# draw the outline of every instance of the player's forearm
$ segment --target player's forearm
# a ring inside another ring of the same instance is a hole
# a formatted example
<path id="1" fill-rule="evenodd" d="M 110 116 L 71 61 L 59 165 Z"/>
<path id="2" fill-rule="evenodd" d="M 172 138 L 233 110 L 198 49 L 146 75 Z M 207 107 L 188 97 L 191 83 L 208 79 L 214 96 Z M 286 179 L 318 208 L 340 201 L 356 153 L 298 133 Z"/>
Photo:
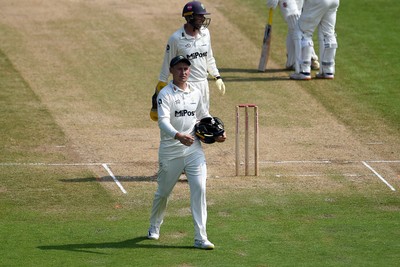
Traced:
<path id="1" fill-rule="evenodd" d="M 167 83 L 168 81 L 169 76 L 170 72 L 169 73 L 169 68 L 168 64 L 164 63 L 167 61 L 164 60 L 160 73 L 159 77 L 159 81 Z"/>
<path id="2" fill-rule="evenodd" d="M 159 121 L 158 119 L 160 129 L 169 135 L 170 137 L 175 138 L 175 137 L 178 132 L 175 128 L 171 125 L 170 120 L 169 118 L 159 118 Z"/>
<path id="3" fill-rule="evenodd" d="M 212 53 L 211 52 L 211 56 L 207 58 L 207 69 L 209 74 L 214 78 L 221 75 L 220 74 L 218 68 L 217 68 L 215 59 L 212 55 Z"/>

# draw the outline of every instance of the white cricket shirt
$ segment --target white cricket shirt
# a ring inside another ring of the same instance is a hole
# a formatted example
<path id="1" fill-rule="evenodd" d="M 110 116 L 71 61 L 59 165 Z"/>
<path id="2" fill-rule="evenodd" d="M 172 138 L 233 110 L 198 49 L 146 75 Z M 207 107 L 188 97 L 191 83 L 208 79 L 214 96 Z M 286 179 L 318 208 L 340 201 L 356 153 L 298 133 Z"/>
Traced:
<path id="1" fill-rule="evenodd" d="M 191 61 L 191 72 L 188 81 L 191 82 L 197 82 L 206 80 L 209 72 L 213 77 L 220 76 L 219 71 L 217 68 L 211 45 L 210 31 L 206 28 L 202 28 L 198 34 L 194 37 L 186 34 L 184 27 L 182 27 L 170 36 L 166 49 L 159 79 L 161 81 L 167 82 L 170 73 L 169 68 L 170 61 L 176 56 L 182 55 Z"/>
<path id="2" fill-rule="evenodd" d="M 205 117 L 212 117 L 205 109 L 201 100 L 201 92 L 194 89 L 188 82 L 188 87 L 184 90 L 174 85 L 171 80 L 168 85 L 161 90 L 157 97 L 158 109 L 158 121 L 160 129 L 160 141 L 159 156 L 165 158 L 174 158 L 186 155 L 197 149 L 201 149 L 200 141 L 196 138 L 195 142 L 189 147 L 184 145 L 174 138 L 177 132 L 194 135 L 194 128 L 197 121 Z"/>

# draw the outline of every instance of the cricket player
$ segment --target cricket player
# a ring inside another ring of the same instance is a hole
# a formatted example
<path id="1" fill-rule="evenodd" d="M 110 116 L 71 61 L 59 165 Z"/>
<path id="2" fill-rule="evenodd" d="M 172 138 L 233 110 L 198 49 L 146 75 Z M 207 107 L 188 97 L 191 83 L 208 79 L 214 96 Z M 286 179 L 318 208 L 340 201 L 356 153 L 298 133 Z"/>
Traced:
<path id="1" fill-rule="evenodd" d="M 215 79 L 217 87 L 223 96 L 225 93 L 225 85 L 221 77 L 214 58 L 211 43 L 210 33 L 208 29 L 211 19 L 204 16 L 210 15 L 202 3 L 198 1 L 187 2 L 183 9 L 182 14 L 186 21 L 184 25 L 170 36 L 166 48 L 158 83 L 152 101 L 152 108 L 150 112 L 150 116 L 152 120 L 157 121 L 157 106 L 155 102 L 158 93 L 167 83 L 169 75 L 169 63 L 171 59 L 178 55 L 184 55 L 191 63 L 191 73 L 188 81 L 201 91 L 202 95 L 202 100 L 207 110 L 209 109 L 209 86 L 207 78 L 209 73 Z"/>
<path id="2" fill-rule="evenodd" d="M 318 26 L 319 57 L 321 61 L 320 72 L 316 74 L 316 78 L 325 79 L 333 79 L 335 71 L 335 63 L 336 49 L 338 48 L 335 30 L 337 12 L 339 5 L 339 0 L 304 0 L 303 10 L 298 21 L 298 26 L 296 33 L 300 47 L 299 52 L 297 55 L 299 68 L 294 73 L 290 75 L 290 79 L 301 80 L 311 80 L 311 64 L 310 59 L 313 47 L 313 42 L 312 38 L 315 30 Z"/>
<path id="3" fill-rule="evenodd" d="M 288 31 L 286 41 L 287 56 L 286 69 L 291 70 L 295 70 L 296 57 L 296 53 L 295 49 L 300 49 L 299 47 L 295 47 L 296 39 L 295 30 L 297 26 L 297 22 L 300 16 L 303 4 L 303 0 L 266 0 L 267 7 L 275 9 L 279 3 L 281 13 L 288 26 Z M 318 70 L 320 66 L 318 61 L 318 57 L 312 48 L 311 63 L 311 68 L 314 70 Z"/>
<path id="4" fill-rule="evenodd" d="M 179 55 L 173 58 L 170 63 L 170 71 L 173 76 L 173 80 L 161 90 L 157 97 L 158 111 L 158 122 L 160 130 L 159 167 L 157 182 L 158 182 L 158 187 L 154 197 L 150 220 L 150 226 L 147 238 L 158 240 L 160 232 L 160 227 L 163 222 L 169 196 L 183 171 L 185 172 L 190 188 L 190 200 L 195 232 L 195 238 L 194 247 L 204 249 L 213 249 L 215 245 L 208 240 L 206 229 L 207 214 L 206 195 L 206 184 L 207 172 L 205 156 L 199 139 L 195 136 L 194 131 L 196 122 L 205 117 L 211 117 L 204 105 L 202 98 L 201 91 L 194 88 L 191 84 L 186 82 L 190 76 L 190 70 L 191 62 L 184 56 Z M 215 141 L 220 142 L 224 142 L 227 134 L 223 133 L 223 135 L 216 137 Z"/>

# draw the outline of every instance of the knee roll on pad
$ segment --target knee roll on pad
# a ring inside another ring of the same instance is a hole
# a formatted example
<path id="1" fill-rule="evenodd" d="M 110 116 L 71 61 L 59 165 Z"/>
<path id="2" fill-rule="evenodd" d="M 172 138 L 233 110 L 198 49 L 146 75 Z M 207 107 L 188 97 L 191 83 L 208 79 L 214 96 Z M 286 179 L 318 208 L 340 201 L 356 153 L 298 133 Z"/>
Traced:
<path id="1" fill-rule="evenodd" d="M 324 48 L 326 49 L 331 48 L 336 49 L 337 47 L 337 43 L 324 43 Z"/>
<path id="2" fill-rule="evenodd" d="M 313 47 L 314 45 L 313 40 L 311 38 L 303 36 L 301 40 L 301 46 L 302 48 L 309 47 Z"/>
<path id="3" fill-rule="evenodd" d="M 319 33 L 319 42 L 323 43 L 325 48 L 337 48 L 337 41 L 336 34 L 327 34 Z"/>
<path id="4" fill-rule="evenodd" d="M 319 37 L 320 42 L 320 55 L 322 66 L 322 71 L 328 73 L 334 73 L 335 59 L 336 50 L 338 46 L 337 43 L 336 34 L 324 35 L 321 34 Z"/>

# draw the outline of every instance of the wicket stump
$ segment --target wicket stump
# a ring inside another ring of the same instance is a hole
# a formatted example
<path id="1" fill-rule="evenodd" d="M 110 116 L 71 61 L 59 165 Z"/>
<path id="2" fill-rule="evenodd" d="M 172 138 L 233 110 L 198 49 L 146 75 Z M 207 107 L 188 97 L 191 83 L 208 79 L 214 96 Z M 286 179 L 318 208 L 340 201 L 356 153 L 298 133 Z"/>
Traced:
<path id="1" fill-rule="evenodd" d="M 245 175 L 248 176 L 249 174 L 249 108 L 253 108 L 254 112 L 254 168 L 255 176 L 258 176 L 259 171 L 258 164 L 258 149 L 259 151 L 258 145 L 259 133 L 258 110 L 258 106 L 254 104 L 240 104 L 236 106 L 236 132 L 235 136 L 236 140 L 235 141 L 236 163 L 235 162 L 236 168 L 236 176 L 239 176 L 240 163 L 239 134 L 239 128 L 240 109 L 244 107 L 245 113 L 245 138 L 244 136 L 245 142 Z"/>

